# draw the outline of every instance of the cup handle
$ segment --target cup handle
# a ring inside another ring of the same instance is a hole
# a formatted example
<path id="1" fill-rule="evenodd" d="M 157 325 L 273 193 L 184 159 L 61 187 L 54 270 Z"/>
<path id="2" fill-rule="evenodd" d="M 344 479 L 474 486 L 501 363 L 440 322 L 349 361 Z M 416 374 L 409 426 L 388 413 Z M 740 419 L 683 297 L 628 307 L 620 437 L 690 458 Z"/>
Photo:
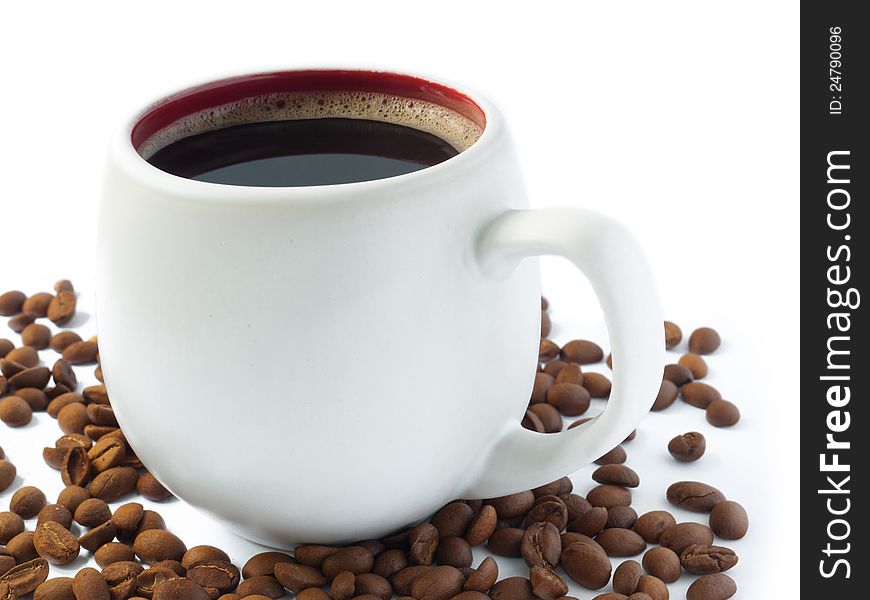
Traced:
<path id="1" fill-rule="evenodd" d="M 556 434 L 540 434 L 523 428 L 518 421 L 507 424 L 505 433 L 477 467 L 475 480 L 464 493 L 466 498 L 490 498 L 533 488 L 564 476 L 592 462 L 622 441 L 649 411 L 661 384 L 665 353 L 663 318 L 652 273 L 639 245 L 630 232 L 613 220 L 593 212 L 575 208 L 548 208 L 509 211 L 497 217 L 482 230 L 477 241 L 477 258 L 485 276 L 504 278 L 526 257 L 541 255 L 557 255 L 567 258 L 588 277 L 602 305 L 611 343 L 614 369 L 611 395 L 603 412 L 586 425 Z"/>

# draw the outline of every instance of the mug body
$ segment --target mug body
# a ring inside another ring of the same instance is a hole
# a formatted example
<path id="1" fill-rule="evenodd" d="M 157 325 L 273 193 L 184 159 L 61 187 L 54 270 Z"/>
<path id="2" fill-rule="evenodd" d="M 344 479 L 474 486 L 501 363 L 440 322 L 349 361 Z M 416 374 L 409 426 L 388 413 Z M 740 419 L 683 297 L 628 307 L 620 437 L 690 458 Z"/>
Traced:
<path id="1" fill-rule="evenodd" d="M 129 443 L 150 471 L 177 496 L 214 516 L 245 537 L 279 548 L 302 542 L 339 543 L 380 536 L 417 521 L 467 489 L 482 459 L 509 424 L 521 420 L 532 384 L 539 340 L 539 275 L 536 261 L 526 260 L 508 277 L 497 280 L 480 274 L 473 246 L 480 227 L 503 211 L 528 205 L 517 161 L 501 116 L 493 106 L 477 98 L 472 101 L 486 118 L 483 134 L 471 147 L 442 163 L 416 172 L 382 180 L 314 187 L 268 188 L 222 185 L 180 178 L 153 167 L 137 152 L 133 138 L 142 116 L 130 123 L 112 144 L 100 208 L 97 304 L 101 362 L 112 404 Z M 223 90 L 219 81 L 196 89 Z"/>

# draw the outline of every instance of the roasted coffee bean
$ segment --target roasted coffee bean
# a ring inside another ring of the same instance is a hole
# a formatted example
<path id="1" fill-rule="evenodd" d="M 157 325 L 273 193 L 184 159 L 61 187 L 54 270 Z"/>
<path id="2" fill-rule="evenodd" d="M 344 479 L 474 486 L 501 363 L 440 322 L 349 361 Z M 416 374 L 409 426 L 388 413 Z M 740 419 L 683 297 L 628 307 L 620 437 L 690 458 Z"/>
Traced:
<path id="1" fill-rule="evenodd" d="M 391 581 L 395 594 L 408 596 L 411 592 L 411 587 L 414 581 L 422 575 L 429 572 L 433 567 L 426 565 L 412 565 L 401 570 L 392 577 Z"/>
<path id="2" fill-rule="evenodd" d="M 469 526 L 465 536 L 466 541 L 473 546 L 483 544 L 490 536 L 495 531 L 497 519 L 497 512 L 492 505 L 483 505 Z"/>
<path id="3" fill-rule="evenodd" d="M 41 318 L 46 316 L 48 307 L 54 296 L 47 292 L 41 292 L 32 295 L 23 301 L 21 308 L 22 312 L 27 312 L 35 314 Z"/>
<path id="4" fill-rule="evenodd" d="M 563 346 L 561 350 L 561 360 L 581 364 L 591 364 L 603 361 L 603 350 L 596 343 L 586 340 L 572 340 Z"/>
<path id="5" fill-rule="evenodd" d="M 597 507 L 610 508 L 614 506 L 627 506 L 631 504 L 631 492 L 627 489 L 618 485 L 602 484 L 593 488 L 587 493 L 586 498 L 593 507 Z"/>
<path id="6" fill-rule="evenodd" d="M 72 331 L 61 331 L 52 337 L 49 344 L 50 348 L 56 352 L 61 353 L 71 344 L 82 341 L 81 337 L 76 333 Z"/>
<path id="7" fill-rule="evenodd" d="M 69 448 L 63 459 L 60 470 L 62 482 L 67 486 L 80 486 L 85 484 L 90 476 L 90 462 L 87 456 L 85 449 L 80 446 L 75 448 Z"/>
<path id="8" fill-rule="evenodd" d="M 620 528 L 605 529 L 598 534 L 595 539 L 601 547 L 603 547 L 608 556 L 636 556 L 645 550 L 646 544 L 642 537 L 637 534 L 633 530 Z"/>
<path id="9" fill-rule="evenodd" d="M 659 543 L 662 532 L 671 527 L 676 525 L 676 521 L 672 515 L 665 511 L 650 511 L 638 517 L 635 522 L 633 528 L 647 543 Z"/>
<path id="10" fill-rule="evenodd" d="M 738 558 L 734 551 L 728 548 L 719 546 L 711 546 L 693 545 L 686 548 L 680 553 L 679 562 L 687 572 L 698 575 L 703 575 L 721 572 L 730 569 L 738 562 Z"/>
<path id="11" fill-rule="evenodd" d="M 652 411 L 660 411 L 672 405 L 678 396 L 679 388 L 672 382 L 664 378 L 657 396 L 651 408 Z"/>
<path id="12" fill-rule="evenodd" d="M 62 279 L 57 281 L 56 281 L 53 288 L 56 293 L 65 292 L 75 292 L 74 287 L 71 281 L 67 279 Z"/>
<path id="13" fill-rule="evenodd" d="M 475 591 L 464 591 L 457 595 L 451 600 L 488 600 L 489 596 L 483 593 Z"/>
<path id="14" fill-rule="evenodd" d="M 32 592 L 47 579 L 49 572 L 49 564 L 44 558 L 35 558 L 27 561 L 21 562 L 0 576 L 0 591 L 5 585 L 7 589 L 6 596 L 0 595 L 3 600 L 13 600 L 17 597 L 24 596 Z"/>
<path id="15" fill-rule="evenodd" d="M 736 594 L 737 590 L 736 584 L 729 576 L 717 573 L 700 577 L 689 586 L 686 596 L 687 600 L 726 600 Z"/>
<path id="16" fill-rule="evenodd" d="M 542 403 L 546 402 L 547 391 L 555 382 L 554 378 L 546 373 L 540 372 L 535 374 L 535 378 L 530 400 L 532 404 Z"/>
<path id="17" fill-rule="evenodd" d="M 559 354 L 560 350 L 559 346 L 549 339 L 543 338 L 540 341 L 538 358 L 540 362 L 546 362 L 555 359 Z"/>
<path id="18" fill-rule="evenodd" d="M 473 559 L 471 546 L 465 539 L 458 537 L 451 537 L 440 540 L 436 552 L 436 561 L 440 564 L 453 566 L 459 568 L 470 567 Z"/>
<path id="19" fill-rule="evenodd" d="M 25 531 L 12 538 L 6 545 L 5 553 L 14 557 L 17 563 L 23 563 L 34 559 L 38 557 L 33 541 L 33 532 L 29 531 Z"/>
<path id="20" fill-rule="evenodd" d="M 683 386 L 680 391 L 680 395 L 684 401 L 698 408 L 706 409 L 713 401 L 721 399 L 721 395 L 717 389 L 707 384 L 700 382 L 691 382 Z"/>
<path id="21" fill-rule="evenodd" d="M 142 517 L 134 536 L 136 536 L 145 531 L 156 529 L 165 529 L 165 522 L 161 515 L 153 510 L 143 510 Z"/>
<path id="22" fill-rule="evenodd" d="M 75 392 L 68 392 L 54 398 L 49 403 L 47 409 L 48 414 L 53 418 L 57 419 L 61 410 L 70 404 L 77 403 L 84 404 L 84 399 L 82 395 Z"/>
<path id="23" fill-rule="evenodd" d="M 53 522 L 57 523 L 66 529 L 70 529 L 72 522 L 72 514 L 66 507 L 56 504 L 48 504 L 40 511 L 37 517 L 37 527 L 43 523 L 49 522 Z"/>
<path id="24" fill-rule="evenodd" d="M 0 359 L 5 358 L 9 352 L 11 352 L 15 347 L 13 343 L 9 340 L 5 338 L 0 338 Z"/>
<path id="25" fill-rule="evenodd" d="M 101 382 L 101 383 L 104 382 L 101 364 L 98 364 L 94 371 L 94 376 L 97 380 Z"/>
<path id="26" fill-rule="evenodd" d="M 517 557 L 521 556 L 521 547 L 525 530 L 517 528 L 503 528 L 495 531 L 490 537 L 487 543 L 487 547 L 491 553 L 501 556 L 512 557 Z"/>
<path id="27" fill-rule="evenodd" d="M 34 388 L 23 388 L 15 391 L 15 395 L 24 400 L 30 405 L 32 411 L 35 412 L 45 411 L 48 404 L 48 398 L 44 391 Z M 0 384 L 0 388 L 2 388 L 2 384 Z"/>
<path id="28" fill-rule="evenodd" d="M 715 505 L 725 500 L 724 494 L 714 487 L 704 483 L 695 481 L 681 481 L 673 484 L 669 487 L 666 494 L 668 501 L 673 504 L 694 512 L 710 512 Z"/>
<path id="29" fill-rule="evenodd" d="M 555 567 L 559 564 L 561 549 L 560 529 L 549 522 L 537 522 L 530 525 L 525 532 L 521 544 L 521 554 L 523 558 L 530 567 L 537 566 L 550 568 Z"/>
<path id="30" fill-rule="evenodd" d="M 60 291 L 49 303 L 46 316 L 56 325 L 61 326 L 69 322 L 75 314 L 76 308 L 76 297 L 74 293 L 70 291 Z"/>
<path id="31" fill-rule="evenodd" d="M 79 538 L 79 544 L 88 551 L 93 553 L 100 547 L 114 539 L 117 533 L 116 526 L 110 520 L 93 528 Z"/>
<path id="32" fill-rule="evenodd" d="M 614 528 L 631 529 L 636 521 L 637 517 L 636 511 L 631 506 L 614 506 L 607 510 L 608 515 L 605 529 Z"/>
<path id="33" fill-rule="evenodd" d="M 87 414 L 87 408 L 82 404 L 75 402 L 63 407 L 58 415 L 58 424 L 64 433 L 83 433 L 84 427 L 91 422 Z"/>
<path id="34" fill-rule="evenodd" d="M 272 576 L 274 572 L 274 568 L 277 563 L 282 562 L 291 563 L 295 561 L 286 553 L 275 551 L 267 551 L 256 554 L 247 560 L 242 569 L 242 576 L 246 579 L 265 575 Z"/>
<path id="35" fill-rule="evenodd" d="M 25 526 L 24 521 L 20 515 L 10 511 L 5 512 L 0 512 L 0 545 L 6 545 L 11 539 L 20 534 L 25 530 Z"/>
<path id="36" fill-rule="evenodd" d="M 539 499 L 544 496 L 553 496 L 564 493 L 570 493 L 573 489 L 573 484 L 568 476 L 563 476 L 563 477 L 533 489 L 532 492 L 535 499 L 535 504 L 537 504 Z"/>
<path id="37" fill-rule="evenodd" d="M 549 316 L 545 311 L 541 311 L 541 329 L 540 334 L 542 338 L 549 336 L 552 330 L 552 325 L 551 320 Z"/>
<path id="38" fill-rule="evenodd" d="M 534 596 L 543 600 L 554 600 L 564 597 L 569 591 L 568 587 L 564 580 L 550 567 L 540 566 L 531 566 L 529 578 Z"/>
<path id="39" fill-rule="evenodd" d="M 389 549 L 380 554 L 376 557 L 373 565 L 372 572 L 385 578 L 389 578 L 401 570 L 408 566 L 408 561 L 406 553 L 400 549 Z"/>
<path id="40" fill-rule="evenodd" d="M 48 399 L 52 400 L 57 397 L 64 394 L 72 392 L 67 386 L 63 385 L 56 385 L 54 386 L 45 387 L 43 391 L 44 391 Z"/>
<path id="41" fill-rule="evenodd" d="M 697 460 L 704 455 L 706 448 L 706 440 L 702 433 L 696 432 L 690 432 L 676 436 L 668 443 L 668 452 L 679 462 L 692 462 Z"/>
<path id="42" fill-rule="evenodd" d="M 187 549 L 183 542 L 176 535 L 161 529 L 151 529 L 138 534 L 134 540 L 133 549 L 143 562 L 149 564 L 165 560 L 181 560 Z"/>
<path id="43" fill-rule="evenodd" d="M 603 507 L 595 507 L 576 518 L 568 527 L 569 531 L 578 533 L 589 536 L 594 536 L 604 529 L 607 521 L 608 515 L 607 509 Z"/>
<path id="44" fill-rule="evenodd" d="M 647 573 L 656 577 L 666 583 L 671 583 L 677 580 L 681 575 L 681 570 L 680 557 L 669 548 L 661 547 L 655 547 L 647 551 L 643 557 L 643 566 Z"/>
<path id="45" fill-rule="evenodd" d="M 79 486 L 73 485 L 64 488 L 59 494 L 57 500 L 57 504 L 66 507 L 70 512 L 74 514 L 79 505 L 85 500 L 91 497 L 87 490 Z"/>
<path id="46" fill-rule="evenodd" d="M 498 566 L 495 560 L 491 557 L 486 557 L 480 564 L 475 571 L 468 576 L 463 587 L 464 591 L 476 591 L 482 593 L 488 592 L 498 579 Z"/>
<path id="47" fill-rule="evenodd" d="M 88 424 L 83 427 L 84 434 L 92 440 L 97 441 L 110 434 L 118 431 L 119 427 L 105 426 L 92 424 Z M 145 467 L 139 462 L 133 464 L 130 460 L 132 454 L 128 449 L 128 453 L 122 466 L 130 466 L 137 469 Z"/>
<path id="48" fill-rule="evenodd" d="M 19 347 L 8 352 L 5 358 L 8 362 L 16 363 L 26 368 L 36 367 L 39 363 L 39 353 L 34 349 L 27 346 Z M 20 386 L 24 388 L 28 386 Z"/>
<path id="49" fill-rule="evenodd" d="M 544 433 L 555 433 L 561 431 L 563 425 L 562 418 L 558 410 L 551 405 L 546 403 L 532 404 L 528 410 L 536 414 L 540 420 L 544 428 Z"/>
<path id="50" fill-rule="evenodd" d="M 77 572 L 73 580 L 73 590 L 77 600 L 111 600 L 111 597 L 108 584 L 99 571 L 92 568 L 85 568 Z"/>
<path id="51" fill-rule="evenodd" d="M 52 377 L 56 385 L 63 385 L 72 390 L 74 390 L 77 386 L 77 378 L 72 368 L 69 363 L 61 358 L 55 362 L 52 368 Z"/>
<path id="52" fill-rule="evenodd" d="M 16 362 L 3 358 L 5 359 L 0 359 L 0 373 L 4 378 L 4 386 L 8 389 L 11 385 L 8 380 L 15 375 L 24 371 L 26 367 Z"/>
<path id="53" fill-rule="evenodd" d="M 354 595 L 357 596 L 369 595 L 377 597 L 383 600 L 391 600 L 393 593 L 392 587 L 388 580 L 381 576 L 373 573 L 364 573 L 356 576 L 354 582 Z"/>
<path id="54" fill-rule="evenodd" d="M 534 523 L 543 521 L 551 523 L 555 526 L 558 531 L 564 530 L 568 522 L 568 517 L 567 508 L 563 502 L 555 496 L 549 496 L 550 499 L 535 505 L 526 515 L 523 522 L 523 527 L 528 527 Z"/>
<path id="55" fill-rule="evenodd" d="M 298 564 L 286 563 L 277 563 L 274 568 L 274 574 L 279 583 L 284 587 L 292 592 L 297 593 L 307 588 L 314 587 L 321 587 L 326 583 L 327 579 L 321 572 L 313 567 Z"/>
<path id="56" fill-rule="evenodd" d="M 707 327 L 702 327 L 693 331 L 689 339 L 689 348 L 692 353 L 700 355 L 706 355 L 711 353 L 718 349 L 721 343 L 720 335 L 714 329 Z"/>
<path id="57" fill-rule="evenodd" d="M 499 518 L 503 518 L 507 519 L 523 516 L 532 508 L 535 502 L 535 497 L 533 491 L 525 491 L 514 494 L 487 500 L 486 503 L 491 505 L 495 508 Z"/>
<path id="58" fill-rule="evenodd" d="M 156 587 L 169 580 L 180 577 L 177 573 L 171 569 L 164 567 L 152 567 L 137 574 L 136 591 L 137 595 L 148 598 L 152 597 Z"/>
<path id="59" fill-rule="evenodd" d="M 81 502 L 76 509 L 74 513 L 74 519 L 80 525 L 87 528 L 92 528 L 104 523 L 112 518 L 112 512 L 108 505 L 105 501 L 95 498 L 90 498 Z"/>
<path id="60" fill-rule="evenodd" d="M 209 600 L 213 597 L 202 586 L 191 580 L 182 578 L 175 578 L 164 582 L 154 588 L 153 600 Z"/>
<path id="61" fill-rule="evenodd" d="M 710 528 L 699 523 L 691 522 L 684 522 L 670 527 L 662 532 L 659 541 L 659 545 L 669 548 L 678 554 L 688 547 L 695 544 L 705 546 L 712 545 L 713 541 L 713 533 Z"/>
<path id="62" fill-rule="evenodd" d="M 12 556 L 4 554 L 0 554 L 0 576 L 1 576 L 14 567 L 16 563 L 14 558 Z"/>
<path id="63" fill-rule="evenodd" d="M 545 433 L 545 427 L 537 413 L 527 409 L 523 419 L 521 422 L 521 426 L 526 429 L 532 431 L 539 433 Z"/>
<path id="64" fill-rule="evenodd" d="M 663 376 L 664 380 L 670 381 L 679 387 L 684 385 L 693 381 L 693 377 L 691 371 L 687 368 L 678 364 L 669 364 L 665 366 Z"/>
<path id="65" fill-rule="evenodd" d="M 439 534 L 437 529 L 429 522 L 424 522 L 411 529 L 409 533 L 409 558 L 412 565 L 429 565 L 432 563 L 439 540 Z"/>
<path id="66" fill-rule="evenodd" d="M 87 452 L 87 454 L 92 472 L 96 474 L 121 465 L 126 457 L 127 451 L 126 445 L 122 440 L 115 438 L 104 438 L 96 442 Z"/>
<path id="67" fill-rule="evenodd" d="M 691 371 L 694 379 L 702 379 L 707 376 L 709 369 L 705 360 L 699 355 L 689 353 L 684 355 L 679 359 L 678 363 Z"/>
<path id="68" fill-rule="evenodd" d="M 556 383 L 550 387 L 547 393 L 547 403 L 557 409 L 562 415 L 569 416 L 577 416 L 586 412 L 590 405 L 591 397 L 587 389 L 580 385 L 572 383 Z"/>
<path id="69" fill-rule="evenodd" d="M 89 340 L 77 342 L 71 344 L 64 349 L 61 356 L 68 362 L 73 365 L 93 364 L 97 362 L 98 348 L 97 343 Z"/>
<path id="70" fill-rule="evenodd" d="M 135 553 L 131 546 L 118 542 L 108 542 L 99 547 L 94 553 L 94 558 L 98 565 L 102 568 L 114 563 L 121 562 L 135 561 Z"/>
<path id="71" fill-rule="evenodd" d="M 597 465 L 622 464 L 626 461 L 627 457 L 625 450 L 620 444 L 594 461 Z"/>
<path id="72" fill-rule="evenodd" d="M 22 427 L 30 423 L 32 419 L 32 408 L 26 401 L 19 397 L 14 396 L 8 396 L 0 400 L 0 421 L 10 427 Z"/>
<path id="73" fill-rule="evenodd" d="M 17 472 L 15 465 L 5 459 L 0 459 L 0 492 L 5 491 L 15 480 Z"/>
<path id="74" fill-rule="evenodd" d="M 620 564 L 615 571 L 613 575 L 613 586 L 614 592 L 627 596 L 633 593 L 637 587 L 638 582 L 643 573 L 640 563 L 634 560 L 627 560 Z"/>
<path id="75" fill-rule="evenodd" d="M 666 347 L 669 350 L 677 346 L 682 339 L 682 330 L 674 323 L 669 321 L 665 321 L 664 324 Z"/>
<path id="76" fill-rule="evenodd" d="M 440 509 L 434 514 L 430 520 L 431 524 L 438 530 L 439 536 L 442 540 L 449 537 L 460 537 L 465 534 L 469 525 L 474 517 L 474 513 L 470 506 L 462 502 L 451 502 Z"/>
<path id="77" fill-rule="evenodd" d="M 745 536 L 748 530 L 749 524 L 748 516 L 744 508 L 738 503 L 733 501 L 725 500 L 715 505 L 710 513 L 709 522 L 710 527 L 715 534 L 725 539 L 732 540 L 740 539 Z"/>
<path id="78" fill-rule="evenodd" d="M 34 546 L 39 556 L 46 559 L 51 565 L 66 565 L 78 557 L 80 549 L 79 543 L 75 536 L 58 523 L 50 521 L 41 524 L 35 529 L 33 541 Z"/>
<path id="79" fill-rule="evenodd" d="M 599 466 L 592 474 L 592 479 L 597 482 L 601 483 L 633 488 L 639 486 L 639 476 L 635 471 L 625 465 L 617 464 Z"/>
<path id="80" fill-rule="evenodd" d="M 69 577 L 56 577 L 48 579 L 37 587 L 33 594 L 33 600 L 76 600 L 72 587 L 73 579 Z"/>
<path id="81" fill-rule="evenodd" d="M 51 372 L 46 366 L 28 368 L 9 378 L 8 382 L 10 387 L 15 389 L 28 388 L 35 388 L 40 389 L 45 388 L 49 381 L 51 376 Z"/>
<path id="82" fill-rule="evenodd" d="M 575 532 L 566 532 L 561 534 L 561 545 L 563 549 L 575 543 L 583 543 L 591 546 L 602 555 L 606 556 L 605 550 L 591 537 Z"/>
<path id="83" fill-rule="evenodd" d="M 287 592 L 274 576 L 268 575 L 258 575 L 246 579 L 240 583 L 235 592 L 242 598 L 250 596 L 263 596 L 267 598 L 274 599 L 283 598 Z M 308 589 L 318 589 L 316 588 L 305 588 Z M 337 597 L 332 600 L 339 600 Z"/>
<path id="84" fill-rule="evenodd" d="M 712 425 L 716 427 L 729 427 L 735 425 L 740 419 L 740 413 L 738 408 L 732 403 L 726 400 L 719 399 L 711 402 L 708 406 L 706 412 L 706 420 Z"/>
<path id="85" fill-rule="evenodd" d="M 8 291 L 0 295 L 0 315 L 5 316 L 11 316 L 21 312 L 23 304 L 28 297 L 23 292 L 16 290 Z"/>
<path id="86" fill-rule="evenodd" d="M 104 385 L 100 384 L 100 385 L 89 386 L 84 389 L 82 393 L 84 399 L 87 403 L 105 405 L 109 405 L 109 398 Z"/>
<path id="87" fill-rule="evenodd" d="M 326 557 L 322 563 L 321 570 L 326 577 L 330 579 L 342 571 L 352 571 L 355 575 L 370 572 L 373 566 L 374 558 L 368 550 L 360 546 L 349 546 L 341 549 L 337 552 Z"/>
<path id="88" fill-rule="evenodd" d="M 153 567 L 164 567 L 169 569 L 173 571 L 178 575 L 182 577 L 186 576 L 186 570 L 180 561 L 176 560 L 168 559 L 166 560 L 159 561 L 151 565 Z"/>
<path id="89" fill-rule="evenodd" d="M 186 570 L 199 563 L 208 562 L 231 562 L 229 556 L 222 550 L 216 547 L 209 545 L 199 545 L 190 548 L 186 551 L 180 561 L 181 565 Z M 273 572 L 270 569 L 269 573 Z"/>
<path id="90" fill-rule="evenodd" d="M 583 386 L 589 393 L 592 398 L 609 398 L 612 387 L 612 383 L 609 378 L 602 374 L 593 372 L 589 372 L 584 375 Z"/>
<path id="91" fill-rule="evenodd" d="M 52 334 L 50 329 L 44 325 L 36 323 L 32 323 L 24 328 L 21 333 L 22 344 L 33 348 L 37 350 L 42 350 L 48 348 Z"/>
<path id="92" fill-rule="evenodd" d="M 568 517 L 568 523 L 572 522 L 578 517 L 593 508 L 591 504 L 582 496 L 572 493 L 565 493 L 558 496 L 566 506 Z"/>
<path id="93" fill-rule="evenodd" d="M 417 600 L 448 600 L 462 591 L 465 579 L 459 570 L 451 566 L 439 566 L 431 569 L 416 578 L 411 585 L 411 595 Z"/>
<path id="94" fill-rule="evenodd" d="M 238 568 L 227 560 L 212 560 L 198 562 L 187 568 L 186 574 L 186 578 L 194 582 L 207 589 L 215 589 L 222 594 L 230 592 L 236 588 L 240 580 L 240 574 Z"/>
<path id="95" fill-rule="evenodd" d="M 88 451 L 93 445 L 93 441 L 85 435 L 74 433 L 72 434 L 64 434 L 55 441 L 55 446 L 58 448 L 75 448 L 80 447 Z"/>
<path id="96" fill-rule="evenodd" d="M 643 575 L 639 578 L 635 594 L 640 593 L 645 594 L 653 600 L 668 600 L 669 594 L 666 584 L 656 577 L 651 575 Z"/>
<path id="97" fill-rule="evenodd" d="M 490 597 L 494 600 L 535 600 L 530 580 L 524 577 L 508 577 L 496 583 L 490 590 Z"/>
<path id="98" fill-rule="evenodd" d="M 136 490 L 142 496 L 150 500 L 158 502 L 164 501 L 173 497 L 172 493 L 168 490 L 149 472 L 146 471 L 139 476 L 136 485 Z"/>
<path id="99" fill-rule="evenodd" d="M 46 498 L 44 493 L 39 489 L 33 486 L 23 486 L 14 493 L 10 501 L 9 507 L 11 511 L 25 519 L 34 518 L 46 504 Z"/>
<path id="100" fill-rule="evenodd" d="M 35 323 L 38 315 L 31 313 L 24 312 L 11 317 L 7 322 L 8 327 L 14 332 L 20 334 L 29 326 Z"/>
<path id="101" fill-rule="evenodd" d="M 593 546 L 585 543 L 574 543 L 563 549 L 561 557 L 561 565 L 570 578 L 584 587 L 595 590 L 604 587 L 609 582 L 612 568 L 609 558 Z"/>
<path id="102" fill-rule="evenodd" d="M 584 374 L 580 365 L 576 363 L 562 363 L 564 366 L 560 369 L 556 378 L 555 383 L 569 383 L 583 386 L 584 380 Z"/>
<path id="103" fill-rule="evenodd" d="M 118 423 L 113 410 L 110 405 L 98 404 L 93 403 L 88 405 L 87 406 L 87 415 L 91 422 L 97 425 L 103 426 L 118 427 Z"/>
<path id="104" fill-rule="evenodd" d="M 556 359 L 548 362 L 543 366 L 542 372 L 550 375 L 555 378 L 559 375 L 562 369 L 566 367 L 569 363 Z"/>
<path id="105" fill-rule="evenodd" d="M 107 502 L 112 502 L 133 491 L 138 479 L 138 473 L 135 469 L 128 467 L 114 467 L 103 472 L 97 475 L 90 484 L 89 489 L 92 497 L 103 499 Z"/>

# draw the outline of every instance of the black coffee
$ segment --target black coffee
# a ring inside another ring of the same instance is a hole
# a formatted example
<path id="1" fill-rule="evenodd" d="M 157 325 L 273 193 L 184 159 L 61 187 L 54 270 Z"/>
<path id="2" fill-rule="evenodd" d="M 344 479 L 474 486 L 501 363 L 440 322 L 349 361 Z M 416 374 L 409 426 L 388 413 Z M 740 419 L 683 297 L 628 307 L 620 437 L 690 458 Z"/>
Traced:
<path id="1" fill-rule="evenodd" d="M 459 153 L 451 145 L 434 135 L 401 125 L 370 120 L 342 118 L 323 118 L 264 122 L 238 125 L 198 134 L 175 141 L 148 158 L 148 162 L 164 171 L 183 177 L 208 182 L 236 185 L 280 187 L 314 186 L 376 180 L 412 172 L 443 162 Z"/>

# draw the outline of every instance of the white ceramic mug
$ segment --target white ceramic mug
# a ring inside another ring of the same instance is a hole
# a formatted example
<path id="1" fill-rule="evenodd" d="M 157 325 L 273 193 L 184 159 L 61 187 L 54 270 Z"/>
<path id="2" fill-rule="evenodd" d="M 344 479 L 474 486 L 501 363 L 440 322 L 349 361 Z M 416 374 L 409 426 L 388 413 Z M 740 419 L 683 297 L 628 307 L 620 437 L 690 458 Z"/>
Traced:
<path id="1" fill-rule="evenodd" d="M 323 69 L 239 76 L 190 88 L 154 103 L 127 124 L 112 145 L 100 211 L 98 267 L 98 327 L 104 376 L 117 417 L 131 446 L 156 477 L 178 497 L 206 511 L 249 539 L 285 549 L 299 542 L 336 543 L 381 536 L 425 517 L 450 499 L 494 497 L 541 485 L 586 465 L 624 439 L 648 411 L 661 382 L 664 351 L 662 319 L 651 273 L 635 240 L 619 223 L 578 208 L 530 210 L 513 145 L 500 112 L 483 98 L 407 74 Z M 384 94 L 436 104 L 478 123 L 484 131 L 474 144 L 447 161 L 416 172 L 380 180 L 314 187 L 247 187 L 209 183 L 173 176 L 150 165 L 140 153 L 163 132 L 194 113 L 283 92 L 318 88 Z M 585 426 L 556 434 L 538 434 L 520 427 L 534 378 L 540 328 L 538 254 L 564 255 L 590 279 L 603 307 L 614 357 L 613 390 L 604 412 Z"/>

